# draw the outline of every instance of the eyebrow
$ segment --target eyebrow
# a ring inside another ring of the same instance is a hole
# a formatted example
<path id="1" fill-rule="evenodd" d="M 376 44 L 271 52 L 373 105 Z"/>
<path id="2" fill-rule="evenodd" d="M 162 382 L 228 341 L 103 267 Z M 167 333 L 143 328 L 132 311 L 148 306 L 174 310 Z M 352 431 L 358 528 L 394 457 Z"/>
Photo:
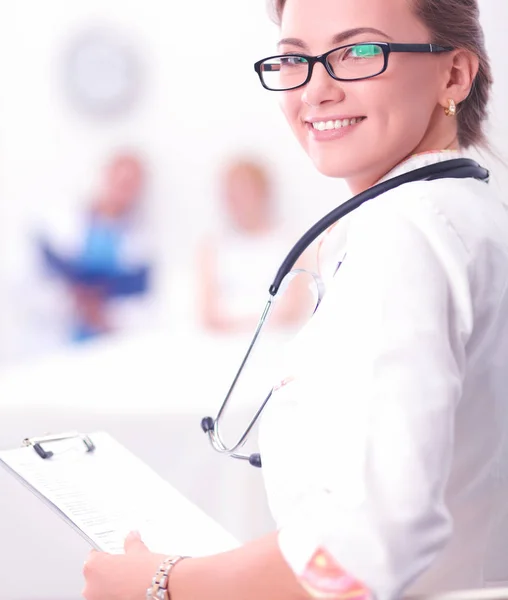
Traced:
<path id="1" fill-rule="evenodd" d="M 378 35 L 388 39 L 393 39 L 385 33 L 377 29 L 369 27 L 360 27 L 358 28 L 350 29 L 337 34 L 332 37 L 331 42 L 333 44 L 340 44 L 355 36 L 368 33 Z M 301 40 L 297 38 L 284 38 L 278 42 L 277 46 L 286 45 L 292 45 L 305 50 L 308 49 L 307 45 Z"/>

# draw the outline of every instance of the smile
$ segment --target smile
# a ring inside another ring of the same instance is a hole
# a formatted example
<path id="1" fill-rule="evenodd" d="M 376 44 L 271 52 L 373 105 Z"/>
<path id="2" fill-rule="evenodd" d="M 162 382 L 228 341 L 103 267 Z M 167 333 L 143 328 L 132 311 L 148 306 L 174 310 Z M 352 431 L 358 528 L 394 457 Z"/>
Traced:
<path id="1" fill-rule="evenodd" d="M 357 118 L 322 121 L 316 121 L 308 124 L 314 129 L 320 131 L 339 129 L 352 126 L 357 124 L 364 120 L 367 117 L 357 117 Z"/>

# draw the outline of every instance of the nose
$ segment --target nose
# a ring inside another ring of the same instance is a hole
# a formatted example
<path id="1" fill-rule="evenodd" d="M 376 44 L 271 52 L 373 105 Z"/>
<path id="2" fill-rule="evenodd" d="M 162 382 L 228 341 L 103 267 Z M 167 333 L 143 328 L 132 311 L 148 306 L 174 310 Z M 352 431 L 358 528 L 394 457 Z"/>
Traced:
<path id="1" fill-rule="evenodd" d="M 326 102 L 335 103 L 343 101 L 345 97 L 345 93 L 343 88 L 342 83 L 332 78 L 327 71 L 324 65 L 317 63 L 314 67 L 310 81 L 302 88 L 302 101 L 311 106 L 318 106 Z"/>

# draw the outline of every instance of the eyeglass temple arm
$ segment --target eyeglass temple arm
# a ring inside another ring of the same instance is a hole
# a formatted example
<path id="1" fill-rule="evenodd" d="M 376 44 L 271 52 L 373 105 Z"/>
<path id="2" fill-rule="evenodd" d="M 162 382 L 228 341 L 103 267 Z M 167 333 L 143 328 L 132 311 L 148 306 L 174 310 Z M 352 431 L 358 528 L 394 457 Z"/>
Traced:
<path id="1" fill-rule="evenodd" d="M 277 72 L 281 70 L 281 66 L 276 64 L 263 64 L 261 71 L 270 71 Z"/>
<path id="2" fill-rule="evenodd" d="M 393 43 L 389 43 L 388 46 L 392 52 L 415 53 L 419 53 L 423 51 L 427 51 L 431 53 L 435 53 L 448 52 L 454 49 L 453 47 L 443 46 L 438 45 L 434 44 L 415 44 Z"/>

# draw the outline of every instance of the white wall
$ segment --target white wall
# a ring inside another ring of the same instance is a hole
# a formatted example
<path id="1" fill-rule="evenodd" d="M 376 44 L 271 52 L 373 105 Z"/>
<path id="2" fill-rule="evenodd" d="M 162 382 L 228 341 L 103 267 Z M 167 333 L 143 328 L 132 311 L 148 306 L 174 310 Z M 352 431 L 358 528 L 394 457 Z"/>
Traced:
<path id="1" fill-rule="evenodd" d="M 183 2 L 127 0 L 44 0 L 18 0 L 0 4 L 0 70 L 2 77 L 0 100 L 0 251 L 5 291 L 26 265 L 26 233 L 35 214 L 58 211 L 85 200 L 99 166 L 116 145 L 129 144 L 144 149 L 152 169 L 153 230 L 161 255 L 170 259 L 177 254 L 180 259 L 201 230 L 214 216 L 213 188 L 216 164 L 228 153 L 241 148 L 257 150 L 294 178 L 284 177 L 284 203 L 300 212 L 320 213 L 319 196 L 339 186 L 316 176 L 279 116 L 275 95 L 263 93 L 251 64 L 272 49 L 275 28 L 267 19 L 262 1 L 247 6 L 235 0 Z M 63 86 L 63 62 L 65 51 L 73 37 L 89 25 L 109 24 L 129 38 L 141 55 L 146 69 L 142 100 L 128 117 L 98 122 L 74 111 L 67 102 Z M 4 353 L 12 353 L 12 344 L 22 326 L 23 315 L 4 292 L 1 305 Z M 192 69 L 198 60 L 204 60 L 209 70 Z"/>
<path id="2" fill-rule="evenodd" d="M 280 174 L 280 187 L 284 215 L 293 214 L 296 222 L 306 223 L 327 211 L 344 192 L 343 185 L 317 175 L 293 139 L 278 109 L 276 96 L 261 89 L 251 64 L 272 50 L 277 31 L 267 18 L 264 1 L 218 0 L 214 1 L 136 0 L 3 0 L 0 6 L 0 258 L 0 283 L 5 293 L 9 282 L 25 265 L 27 228 L 36 213 L 63 210 L 84 200 L 91 189 L 90 182 L 102 162 L 118 144 L 132 144 L 143 148 L 152 167 L 153 235 L 169 270 L 174 257 L 186 254 L 202 228 L 215 216 L 214 199 L 215 171 L 218 161 L 240 148 L 254 149 L 268 158 Z M 129 38 L 141 54 L 146 68 L 142 100 L 130 116 L 101 123 L 72 111 L 63 94 L 62 60 L 67 46 L 75 34 L 91 23 L 109 23 Z M 505 0 L 483 0 L 484 20 L 497 78 L 494 102 L 493 141 L 508 161 L 508 117 L 505 110 L 508 98 L 508 72 L 505 65 L 505 32 L 501 24 L 507 22 L 508 10 Z M 0 298 L 0 361 L 10 351 L 22 318 L 7 293 Z M 191 70 L 198 60 L 204 60 L 209 70 Z M 508 180 L 500 170 L 499 181 L 506 187 Z"/>
<path id="3" fill-rule="evenodd" d="M 508 75 L 506 47 L 506 29 L 504 25 L 508 18 L 508 3 L 503 0 L 479 0 L 482 23 L 485 31 L 487 47 L 492 65 L 494 77 L 494 85 L 491 103 L 491 115 L 489 127 L 489 135 L 494 151 L 505 164 L 496 161 L 487 156 L 485 162 L 491 166 L 493 177 L 493 183 L 508 203 Z"/>

